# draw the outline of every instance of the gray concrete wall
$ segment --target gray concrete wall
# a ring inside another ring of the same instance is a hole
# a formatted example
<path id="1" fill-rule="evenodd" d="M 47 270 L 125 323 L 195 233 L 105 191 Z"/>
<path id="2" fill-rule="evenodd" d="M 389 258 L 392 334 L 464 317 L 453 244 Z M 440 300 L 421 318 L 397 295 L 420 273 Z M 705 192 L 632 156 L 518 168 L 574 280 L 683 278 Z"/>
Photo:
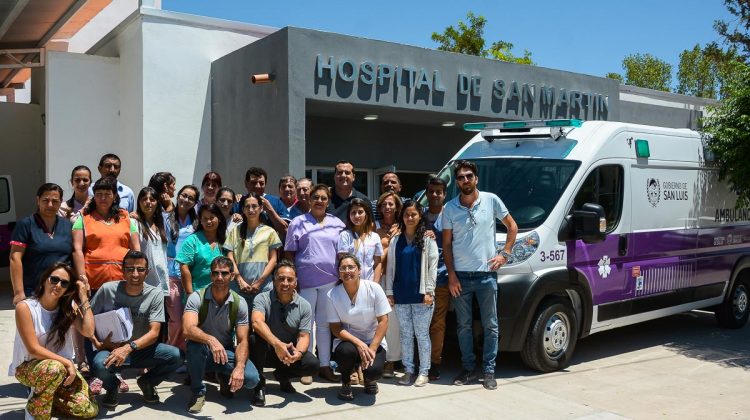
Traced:
<path id="1" fill-rule="evenodd" d="M 290 143 L 290 102 L 288 86 L 287 38 L 286 31 L 282 30 L 223 57 L 212 64 L 212 122 L 211 167 L 222 175 L 224 183 L 240 191 L 245 191 L 243 182 L 246 169 L 251 166 L 264 167 L 269 173 L 269 180 L 276 180 L 287 172 L 297 173 L 304 168 L 304 163 L 292 161 L 293 147 L 300 147 L 304 157 L 304 144 L 294 145 Z M 276 78 L 273 83 L 252 85 L 250 81 L 251 74 L 274 73 Z M 304 127 L 304 113 L 295 116 Z"/>
<path id="2" fill-rule="evenodd" d="M 12 178 L 14 191 L 14 198 L 16 205 L 16 217 L 20 219 L 36 210 L 35 197 L 37 188 L 45 182 L 44 130 L 42 120 L 42 109 L 39 105 L 33 104 L 0 103 L 0 147 L 3 151 L 0 155 L 0 171 L 3 175 L 10 174 Z M 49 180 L 63 186 L 67 179 Z"/>
<path id="3" fill-rule="evenodd" d="M 655 105 L 651 104 L 622 101 L 620 103 L 620 121 L 627 122 L 665 127 L 699 129 L 699 120 L 702 116 L 702 112 L 695 109 L 686 109 Z"/>

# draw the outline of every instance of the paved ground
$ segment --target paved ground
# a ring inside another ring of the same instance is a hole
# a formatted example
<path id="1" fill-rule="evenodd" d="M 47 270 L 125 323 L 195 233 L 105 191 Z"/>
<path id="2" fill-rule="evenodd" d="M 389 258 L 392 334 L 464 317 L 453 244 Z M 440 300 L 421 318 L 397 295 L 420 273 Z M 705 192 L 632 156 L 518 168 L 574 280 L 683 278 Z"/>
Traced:
<path id="1" fill-rule="evenodd" d="M 252 408 L 249 404 L 249 392 L 243 389 L 233 400 L 222 400 L 215 387 L 209 387 L 208 401 L 201 416 L 189 416 L 185 408 L 190 394 L 187 387 L 180 384 L 182 377 L 178 374 L 158 388 L 164 402 L 156 406 L 144 406 L 137 391 L 122 395 L 117 411 L 100 413 L 101 418 L 115 417 L 128 419 L 193 417 L 198 418 L 261 416 L 265 418 L 309 418 L 338 419 L 384 418 L 457 418 L 461 419 L 500 418 L 561 419 L 750 418 L 750 400 L 747 393 L 750 388 L 750 327 L 732 331 L 717 328 L 711 313 L 692 312 L 592 336 L 579 342 L 572 366 L 564 372 L 537 374 L 525 368 L 517 354 L 502 354 L 497 371 L 499 390 L 486 392 L 480 385 L 457 387 L 448 384 L 459 368 L 454 363 L 441 380 L 424 388 L 396 386 L 395 380 L 384 380 L 377 398 L 362 394 L 360 386 L 355 388 L 356 401 L 345 404 L 336 399 L 337 385 L 317 382 L 310 386 L 295 384 L 299 393 L 289 398 L 280 396 L 276 382 L 269 380 L 268 407 Z M 9 366 L 15 330 L 8 289 L 0 285 L 0 366 Z M 21 418 L 25 390 L 11 377 L 0 377 L 0 418 Z M 455 359 L 455 343 L 450 343 L 449 357 Z M 131 389 L 137 390 L 134 377 L 127 376 Z"/>

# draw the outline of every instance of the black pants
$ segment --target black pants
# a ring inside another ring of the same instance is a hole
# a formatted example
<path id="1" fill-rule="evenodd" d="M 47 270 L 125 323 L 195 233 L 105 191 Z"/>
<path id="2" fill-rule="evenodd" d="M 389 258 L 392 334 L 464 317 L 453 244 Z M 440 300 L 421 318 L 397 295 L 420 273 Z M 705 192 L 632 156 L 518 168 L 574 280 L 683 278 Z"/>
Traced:
<path id="1" fill-rule="evenodd" d="M 353 343 L 344 341 L 340 343 L 334 351 L 332 359 L 338 363 L 338 370 L 342 376 L 342 383 L 346 384 L 350 383 L 351 374 L 360 365 L 362 361 L 357 348 Z M 363 371 L 364 377 L 368 381 L 381 379 L 385 362 L 386 352 L 382 346 L 379 346 L 376 352 L 375 359 L 372 365 Z"/>
<path id="2" fill-rule="evenodd" d="M 257 369 L 260 374 L 260 386 L 265 385 L 265 379 L 262 373 L 265 367 L 275 368 L 277 375 L 288 378 L 303 376 L 311 376 L 318 372 L 320 364 L 319 360 L 310 352 L 305 352 L 302 358 L 293 364 L 288 366 L 281 362 L 277 356 L 273 347 L 257 334 L 252 334 L 249 341 L 250 349 L 250 359 Z"/>

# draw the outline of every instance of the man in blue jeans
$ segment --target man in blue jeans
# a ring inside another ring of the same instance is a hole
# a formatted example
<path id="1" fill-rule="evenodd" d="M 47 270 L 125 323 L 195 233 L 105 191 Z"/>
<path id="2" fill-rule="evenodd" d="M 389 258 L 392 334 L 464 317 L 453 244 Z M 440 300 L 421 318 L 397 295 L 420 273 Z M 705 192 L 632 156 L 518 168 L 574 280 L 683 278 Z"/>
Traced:
<path id="1" fill-rule="evenodd" d="M 517 226 L 504 204 L 495 194 L 479 191 L 477 187 L 478 181 L 477 166 L 470 161 L 460 160 L 455 164 L 454 174 L 460 194 L 446 204 L 442 216 L 443 255 L 448 275 L 448 286 L 452 296 L 457 319 L 459 344 L 463 370 L 454 381 L 455 386 L 474 382 L 478 376 L 473 346 L 472 323 L 472 299 L 475 295 L 478 302 L 484 334 L 483 361 L 484 389 L 496 389 L 497 383 L 494 377 L 495 361 L 498 349 L 499 331 L 497 312 L 497 270 L 508 261 L 517 233 Z M 499 220 L 507 227 L 507 238 L 505 247 L 497 256 L 495 245 L 495 219 Z"/>
<path id="2" fill-rule="evenodd" d="M 226 257 L 218 256 L 211 262 L 211 285 L 203 290 L 193 292 L 187 300 L 183 317 L 183 329 L 186 340 L 186 357 L 192 394 L 188 407 L 189 412 L 195 414 L 200 412 L 205 402 L 206 387 L 203 382 L 205 372 L 218 372 L 220 381 L 220 394 L 229 398 L 242 387 L 253 390 L 259 382 L 259 374 L 253 363 L 249 361 L 249 323 L 248 306 L 246 300 L 228 288 L 234 274 L 233 261 Z M 236 348 L 232 336 L 236 336 Z"/>
<path id="3" fill-rule="evenodd" d="M 94 315 L 126 307 L 131 313 L 133 325 L 132 333 L 129 340 L 116 343 L 111 342 L 111 333 L 106 337 L 90 337 L 93 345 L 98 351 L 94 357 L 92 366 L 94 374 L 102 380 L 106 394 L 101 401 L 102 406 L 113 408 L 118 404 L 118 379 L 115 374 L 125 365 L 131 368 L 147 368 L 148 372 L 138 378 L 137 383 L 143 394 L 143 400 L 151 405 L 160 401 L 155 387 L 182 364 L 179 350 L 175 347 L 157 342 L 161 326 L 164 321 L 164 301 L 162 289 L 144 284 L 149 264 L 148 259 L 143 253 L 131 250 L 123 258 L 123 267 L 124 281 L 115 281 L 104 283 L 91 300 L 91 308 Z"/>

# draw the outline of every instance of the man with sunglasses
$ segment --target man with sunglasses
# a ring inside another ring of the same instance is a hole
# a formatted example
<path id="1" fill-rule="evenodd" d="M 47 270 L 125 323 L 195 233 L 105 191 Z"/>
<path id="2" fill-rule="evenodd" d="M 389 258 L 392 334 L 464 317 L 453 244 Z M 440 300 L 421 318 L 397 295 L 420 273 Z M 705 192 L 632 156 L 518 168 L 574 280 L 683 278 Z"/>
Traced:
<path id="1" fill-rule="evenodd" d="M 457 319 L 457 332 L 463 370 L 454 380 L 454 385 L 464 385 L 477 380 L 476 361 L 473 345 L 472 323 L 473 319 L 472 300 L 475 296 L 479 306 L 484 333 L 483 356 L 483 386 L 487 389 L 496 389 L 497 383 L 494 377 L 495 361 L 498 349 L 499 331 L 497 312 L 497 270 L 508 261 L 518 230 L 517 225 L 498 196 L 488 192 L 480 192 L 477 188 L 478 183 L 477 166 L 470 161 L 460 160 L 454 165 L 454 176 L 460 194 L 445 205 L 441 219 L 442 225 L 443 255 L 448 275 L 448 287 L 452 296 Z M 496 251 L 495 224 L 497 218 L 507 227 L 507 238 L 505 247 L 498 255 Z"/>
<path id="2" fill-rule="evenodd" d="M 205 402 L 206 388 L 203 381 L 205 372 L 215 372 L 219 374 L 221 395 L 229 398 L 243 386 L 248 389 L 254 389 L 259 381 L 259 374 L 252 362 L 248 360 L 249 315 L 246 300 L 228 288 L 232 278 L 233 264 L 231 259 L 220 255 L 211 262 L 211 285 L 203 290 L 193 292 L 187 300 L 183 317 L 183 329 L 186 340 L 186 357 L 192 394 L 188 407 L 189 412 L 195 414 L 201 411 Z M 233 342 L 236 336 L 236 348 Z"/>
<path id="3" fill-rule="evenodd" d="M 308 351 L 312 326 L 312 312 L 310 304 L 296 292 L 297 282 L 295 266 L 291 261 L 284 259 L 277 266 L 273 281 L 274 285 L 273 290 L 259 294 L 254 300 L 251 318 L 254 332 L 250 339 L 252 351 L 251 359 L 261 373 L 265 366 L 275 367 L 274 376 L 279 382 L 281 391 L 287 393 L 296 392 L 289 379 L 293 377 L 311 376 L 319 370 L 319 361 L 312 353 Z M 265 378 L 261 375 L 260 384 L 256 389 L 252 402 L 256 406 L 265 406 Z"/>
<path id="4" fill-rule="evenodd" d="M 113 408 L 118 405 L 118 388 L 119 380 L 115 375 L 124 367 L 148 369 L 147 373 L 138 378 L 137 383 L 143 394 L 142 399 L 149 404 L 154 404 L 160 401 L 155 388 L 170 374 L 183 364 L 178 348 L 158 342 L 161 325 L 165 320 L 163 292 L 159 289 L 143 282 L 148 272 L 148 259 L 142 252 L 130 250 L 124 257 L 123 264 L 124 281 L 115 281 L 104 283 L 91 300 L 92 313 L 98 314 L 127 307 L 132 316 L 133 328 L 131 337 L 128 341 L 117 343 L 110 342 L 111 334 L 100 341 L 95 335 L 90 338 L 97 351 L 93 361 L 93 372 L 103 383 L 103 387 L 107 392 L 100 402 L 104 407 Z"/>

